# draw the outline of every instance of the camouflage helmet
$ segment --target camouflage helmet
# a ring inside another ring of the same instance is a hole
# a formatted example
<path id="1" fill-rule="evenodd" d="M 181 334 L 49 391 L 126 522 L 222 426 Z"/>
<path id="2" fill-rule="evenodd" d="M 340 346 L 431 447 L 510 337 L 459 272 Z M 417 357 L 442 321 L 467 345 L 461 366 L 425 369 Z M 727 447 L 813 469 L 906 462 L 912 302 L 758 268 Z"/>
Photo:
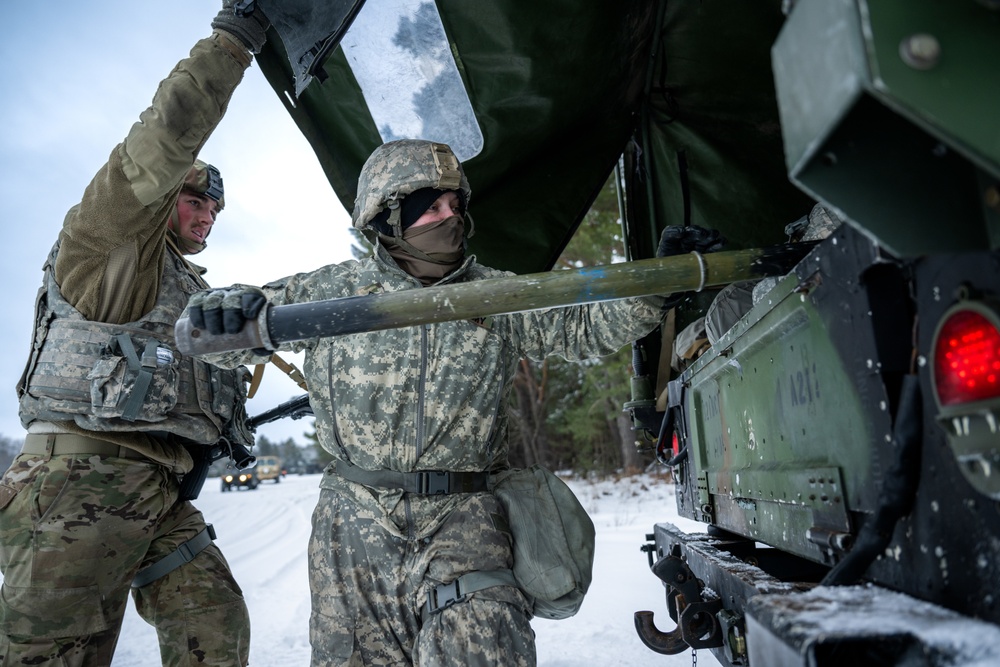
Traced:
<path id="1" fill-rule="evenodd" d="M 208 197 L 218 203 L 218 210 L 221 211 L 224 207 L 224 196 L 223 181 L 219 169 L 197 158 L 185 177 L 182 190 L 187 190 Z"/>
<path id="2" fill-rule="evenodd" d="M 392 207 L 408 194 L 426 188 L 461 191 L 466 207 L 471 197 L 471 190 L 461 164 L 448 145 L 424 140 L 400 140 L 386 143 L 376 149 L 366 161 L 360 173 L 354 209 L 352 215 L 352 225 L 361 231 L 369 225 L 374 217 L 387 206 Z"/>

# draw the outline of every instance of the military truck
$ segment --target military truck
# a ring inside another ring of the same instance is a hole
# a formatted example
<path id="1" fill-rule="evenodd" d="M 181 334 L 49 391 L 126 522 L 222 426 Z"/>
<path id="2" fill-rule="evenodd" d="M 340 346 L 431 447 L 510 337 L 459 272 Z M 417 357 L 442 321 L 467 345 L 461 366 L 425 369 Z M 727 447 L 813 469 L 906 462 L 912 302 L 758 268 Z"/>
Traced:
<path id="1" fill-rule="evenodd" d="M 259 66 L 312 146 L 334 190 L 349 211 L 360 166 L 376 145 L 412 135 L 449 143 L 463 161 L 473 189 L 476 232 L 469 246 L 484 264 L 525 274 L 550 270 L 609 174 L 616 174 L 627 260 L 652 258 L 660 231 L 667 225 L 697 225 L 722 230 L 732 250 L 766 247 L 811 234 L 815 243 L 791 271 L 715 293 L 712 269 L 699 261 L 701 281 L 653 285 L 653 291 L 692 290 L 659 331 L 636 344 L 634 394 L 623 399 L 642 441 L 674 472 L 680 514 L 706 524 L 703 534 L 686 534 L 666 523 L 653 526 L 644 545 L 652 572 L 665 586 L 665 610 L 637 612 L 636 631 L 654 652 L 710 649 L 725 665 L 913 665 L 998 664 L 1000 658 L 1000 233 L 1000 4 L 995 0 L 705 0 L 694 2 L 639 1 L 338 2 L 258 0 L 274 25 Z M 590 290 L 569 299 L 602 298 Z"/>
<path id="2" fill-rule="evenodd" d="M 274 483 L 280 483 L 283 472 L 282 461 L 280 457 L 274 456 L 258 456 L 254 471 L 260 482 L 274 480 Z"/>

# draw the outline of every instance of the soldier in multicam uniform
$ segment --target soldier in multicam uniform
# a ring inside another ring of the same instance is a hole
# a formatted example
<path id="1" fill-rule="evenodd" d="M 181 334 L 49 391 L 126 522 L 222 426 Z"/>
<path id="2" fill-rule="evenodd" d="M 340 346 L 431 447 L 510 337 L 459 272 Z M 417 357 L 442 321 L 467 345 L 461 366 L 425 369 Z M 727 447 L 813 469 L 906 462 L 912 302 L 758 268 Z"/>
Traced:
<path id="1" fill-rule="evenodd" d="M 157 90 L 152 102 L 67 215 L 62 231 L 44 267 L 44 284 L 39 293 L 32 350 L 19 388 L 21 418 L 28 431 L 24 448 L 0 481 L 0 565 L 4 574 L 0 608 L 0 661 L 4 665 L 45 665 L 106 667 L 111 663 L 130 589 L 140 615 L 157 629 L 163 665 L 247 665 L 249 648 L 249 620 L 243 595 L 200 512 L 179 494 L 179 477 L 193 469 L 192 453 L 223 440 L 246 445 L 252 441 L 245 424 L 246 369 L 224 370 L 180 355 L 174 348 L 173 325 L 191 294 L 206 286 L 199 269 L 183 257 L 202 250 L 216 214 L 223 206 L 222 180 L 216 168 L 195 159 L 263 41 L 267 25 L 264 17 L 237 17 L 227 0 L 209 37 L 198 42 Z"/>
<path id="2" fill-rule="evenodd" d="M 663 298 L 652 297 L 296 342 L 280 348 L 305 352 L 305 367 L 319 442 L 335 459 L 323 476 L 308 554 L 312 598 L 311 637 L 313 665 L 533 665 L 532 601 L 513 584 L 511 536 L 502 505 L 486 490 L 489 473 L 508 468 L 508 400 L 519 358 L 559 354 L 571 360 L 608 354 L 651 331 L 660 321 Z M 196 294 L 188 304 L 192 324 L 215 334 L 239 332 L 247 318 L 265 318 L 264 302 L 279 305 L 487 279 L 511 274 L 481 266 L 464 251 L 471 191 L 461 166 L 448 145 L 405 139 L 380 146 L 363 166 L 352 223 L 376 242 L 374 255 L 274 281 L 260 289 L 243 285 Z M 205 358 L 227 367 L 266 360 L 269 348 L 209 355 Z M 669 248 L 673 252 L 695 249 L 683 233 Z M 476 582 L 455 593 L 455 581 Z"/>

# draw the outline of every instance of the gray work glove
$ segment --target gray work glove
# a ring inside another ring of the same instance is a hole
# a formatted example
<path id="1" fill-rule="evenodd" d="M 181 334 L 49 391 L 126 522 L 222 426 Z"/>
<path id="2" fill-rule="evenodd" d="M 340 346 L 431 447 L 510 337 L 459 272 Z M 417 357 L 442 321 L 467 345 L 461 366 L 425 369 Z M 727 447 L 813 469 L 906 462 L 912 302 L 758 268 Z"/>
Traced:
<path id="1" fill-rule="evenodd" d="M 696 226 L 668 226 L 663 230 L 656 253 L 656 257 L 667 257 L 696 251 L 704 254 L 717 251 L 724 247 L 726 240 L 718 230 L 711 230 Z"/>
<path id="2" fill-rule="evenodd" d="M 239 333 L 247 321 L 255 320 L 267 301 L 263 292 L 258 288 L 249 286 L 234 286 L 229 288 L 215 289 L 199 292 L 191 296 L 188 303 L 188 316 L 193 326 L 205 330 L 214 335 Z"/>
<path id="3" fill-rule="evenodd" d="M 248 3 L 238 0 L 223 0 L 222 9 L 211 23 L 212 28 L 223 30 L 238 38 L 249 51 L 255 54 L 260 52 L 266 40 L 266 31 L 270 25 L 269 21 L 260 8 L 256 3 L 249 3 L 253 5 L 249 14 L 244 16 L 237 14 L 237 5 L 244 6 Z"/>
<path id="4" fill-rule="evenodd" d="M 718 230 L 711 230 L 696 226 L 668 226 L 662 232 L 656 255 L 658 257 L 674 256 L 695 251 L 704 254 L 718 251 L 724 247 L 726 240 Z M 663 311 L 676 307 L 693 294 L 693 292 L 677 292 L 666 297 L 662 307 Z"/>

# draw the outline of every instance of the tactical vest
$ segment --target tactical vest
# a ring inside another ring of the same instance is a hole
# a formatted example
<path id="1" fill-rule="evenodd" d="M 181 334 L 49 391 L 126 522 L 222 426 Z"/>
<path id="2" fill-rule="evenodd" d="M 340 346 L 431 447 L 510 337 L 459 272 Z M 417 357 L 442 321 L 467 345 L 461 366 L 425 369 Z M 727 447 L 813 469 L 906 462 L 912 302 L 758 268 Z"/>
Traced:
<path id="1" fill-rule="evenodd" d="M 88 321 L 63 298 L 53 274 L 59 242 L 55 244 L 44 267 L 44 279 L 36 304 L 35 335 L 26 369 L 18 386 L 21 423 L 27 428 L 33 421 L 73 421 L 84 430 L 99 431 L 169 433 L 199 444 L 215 444 L 221 437 L 248 446 L 254 441 L 247 428 L 245 408 L 247 369 L 225 370 L 179 353 L 174 346 L 173 327 L 188 301 L 188 296 L 203 287 L 182 258 L 168 249 L 160 289 L 154 308 L 138 321 L 121 325 Z"/>

